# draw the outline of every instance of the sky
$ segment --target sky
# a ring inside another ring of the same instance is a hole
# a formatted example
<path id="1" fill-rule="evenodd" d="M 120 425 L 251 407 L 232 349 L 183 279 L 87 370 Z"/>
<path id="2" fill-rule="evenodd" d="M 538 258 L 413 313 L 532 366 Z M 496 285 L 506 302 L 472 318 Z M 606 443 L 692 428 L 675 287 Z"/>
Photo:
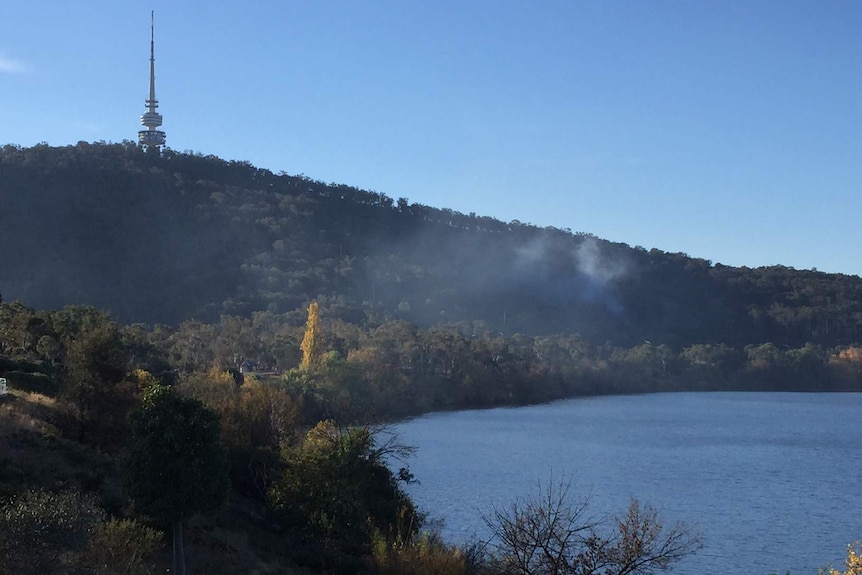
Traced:
<path id="1" fill-rule="evenodd" d="M 862 276 L 862 1 L 670 0 L 641 1 L 531 0 L 233 1 L 207 2 L 86 0 L 80 2 L 33 0 L 0 3 L 0 143 L 67 145 L 82 141 L 135 140 L 148 91 L 150 11 L 155 10 L 156 88 L 169 148 L 249 162 L 261 168 L 357 187 L 439 208 L 589 233 L 611 241 L 689 255 L 732 266 L 781 265 Z"/>

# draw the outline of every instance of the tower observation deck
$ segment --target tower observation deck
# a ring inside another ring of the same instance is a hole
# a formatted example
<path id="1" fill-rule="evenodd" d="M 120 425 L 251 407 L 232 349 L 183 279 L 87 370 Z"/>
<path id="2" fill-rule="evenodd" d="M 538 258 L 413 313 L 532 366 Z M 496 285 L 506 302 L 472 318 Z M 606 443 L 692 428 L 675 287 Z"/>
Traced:
<path id="1" fill-rule="evenodd" d="M 155 69 L 154 46 L 154 15 L 151 11 L 151 43 L 149 89 L 149 97 L 145 102 L 147 110 L 141 117 L 141 124 L 147 128 L 138 132 L 138 140 L 140 145 L 148 148 L 154 146 L 159 148 L 165 145 L 166 139 L 165 132 L 158 129 L 162 124 L 162 115 L 157 112 L 158 104 L 155 93 Z"/>

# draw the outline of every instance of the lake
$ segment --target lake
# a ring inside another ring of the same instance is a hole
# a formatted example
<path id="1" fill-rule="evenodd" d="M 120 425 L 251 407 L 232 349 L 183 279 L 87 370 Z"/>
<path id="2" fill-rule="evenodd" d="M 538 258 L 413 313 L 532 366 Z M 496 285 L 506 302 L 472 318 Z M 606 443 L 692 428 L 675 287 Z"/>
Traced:
<path id="1" fill-rule="evenodd" d="M 657 508 L 667 525 L 680 520 L 694 526 L 703 539 L 704 549 L 680 563 L 674 572 L 683 573 L 815 574 L 820 565 L 842 566 L 848 544 L 862 537 L 862 394 L 732 393 L 675 393 L 571 399 L 538 406 L 429 414 L 394 426 L 402 442 L 418 449 L 408 464 L 420 483 L 408 487 L 409 494 L 432 518 L 444 521 L 440 532 L 450 544 L 489 535 L 483 517 L 515 499 L 537 491 L 538 482 L 570 480 L 573 495 L 590 497 L 590 511 L 598 515 L 623 513 L 632 497 Z"/>

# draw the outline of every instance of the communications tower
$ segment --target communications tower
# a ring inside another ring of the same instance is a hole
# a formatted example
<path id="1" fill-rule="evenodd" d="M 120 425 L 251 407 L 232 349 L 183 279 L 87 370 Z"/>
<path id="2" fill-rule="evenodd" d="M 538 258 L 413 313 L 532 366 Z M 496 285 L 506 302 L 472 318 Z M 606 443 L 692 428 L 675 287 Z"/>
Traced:
<path id="1" fill-rule="evenodd" d="M 166 137 L 165 132 L 158 129 L 162 124 L 162 115 L 157 112 L 158 104 L 155 93 L 155 70 L 154 47 L 154 15 L 151 11 L 151 46 L 150 65 L 149 88 L 149 96 L 145 103 L 147 107 L 147 111 L 141 116 L 141 124 L 147 128 L 138 132 L 138 140 L 140 145 L 148 148 L 153 147 L 160 148 L 165 145 Z"/>

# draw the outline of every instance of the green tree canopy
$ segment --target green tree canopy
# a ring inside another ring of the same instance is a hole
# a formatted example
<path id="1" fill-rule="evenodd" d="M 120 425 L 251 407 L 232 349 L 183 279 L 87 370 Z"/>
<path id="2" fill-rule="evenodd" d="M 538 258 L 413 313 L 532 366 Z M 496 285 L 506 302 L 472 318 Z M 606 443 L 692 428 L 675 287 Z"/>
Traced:
<path id="1" fill-rule="evenodd" d="M 137 513 L 164 527 L 173 526 L 174 572 L 184 575 L 185 571 L 182 531 L 183 522 L 198 513 L 212 511 L 222 506 L 225 501 L 229 487 L 228 467 L 225 455 L 219 442 L 220 428 L 218 416 L 195 399 L 175 395 L 170 387 L 155 384 L 146 392 L 140 408 L 131 414 L 131 441 L 125 467 L 126 486 Z"/>
<path id="2" fill-rule="evenodd" d="M 288 522 L 305 526 L 312 535 L 340 541 L 351 547 L 368 550 L 374 535 L 378 533 L 392 539 L 408 539 L 418 528 L 417 510 L 400 486 L 400 482 L 412 480 L 412 476 L 404 467 L 395 475 L 387 465 L 387 458 L 406 456 L 411 450 L 391 439 L 381 442 L 373 430 L 367 427 L 339 428 L 329 421 L 322 421 L 308 432 L 301 446 L 285 452 L 286 470 L 271 491 L 272 500 Z"/>
<path id="3" fill-rule="evenodd" d="M 197 513 L 218 508 L 224 502 L 229 486 L 225 456 L 219 442 L 220 426 L 217 415 L 194 399 L 175 395 L 170 387 L 155 384 L 147 391 L 140 408 L 131 415 L 131 441 L 126 462 L 126 484 L 136 512 L 164 525 L 186 520 Z"/>

